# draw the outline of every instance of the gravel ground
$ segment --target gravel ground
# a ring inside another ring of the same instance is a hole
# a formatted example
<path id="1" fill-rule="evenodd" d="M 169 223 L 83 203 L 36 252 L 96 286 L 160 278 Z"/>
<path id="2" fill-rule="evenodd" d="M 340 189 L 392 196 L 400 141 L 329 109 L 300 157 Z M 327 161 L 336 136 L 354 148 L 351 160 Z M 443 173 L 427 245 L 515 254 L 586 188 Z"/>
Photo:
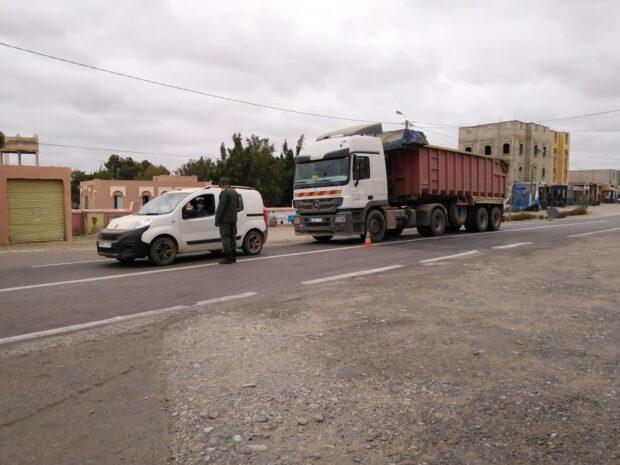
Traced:
<path id="1" fill-rule="evenodd" d="M 618 288 L 620 249 L 616 236 L 587 238 L 552 249 L 535 248 L 402 269 L 382 276 L 365 277 L 304 288 L 290 295 L 224 306 L 218 311 L 176 324 L 163 339 L 168 373 L 167 393 L 172 442 L 170 460 L 174 463 L 252 464 L 575 464 L 616 464 L 620 458 L 618 416 L 618 382 L 620 294 Z"/>

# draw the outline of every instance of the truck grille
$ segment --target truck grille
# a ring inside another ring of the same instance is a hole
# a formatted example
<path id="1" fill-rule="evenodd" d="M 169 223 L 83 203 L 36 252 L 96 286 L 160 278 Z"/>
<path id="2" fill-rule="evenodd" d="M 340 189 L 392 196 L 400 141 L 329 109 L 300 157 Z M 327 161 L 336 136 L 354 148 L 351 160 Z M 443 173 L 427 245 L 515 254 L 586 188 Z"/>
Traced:
<path id="1" fill-rule="evenodd" d="M 333 197 L 331 198 L 309 199 L 298 200 L 294 200 L 293 205 L 297 210 L 310 213 L 311 212 L 336 211 L 339 206 L 343 203 L 343 197 Z"/>

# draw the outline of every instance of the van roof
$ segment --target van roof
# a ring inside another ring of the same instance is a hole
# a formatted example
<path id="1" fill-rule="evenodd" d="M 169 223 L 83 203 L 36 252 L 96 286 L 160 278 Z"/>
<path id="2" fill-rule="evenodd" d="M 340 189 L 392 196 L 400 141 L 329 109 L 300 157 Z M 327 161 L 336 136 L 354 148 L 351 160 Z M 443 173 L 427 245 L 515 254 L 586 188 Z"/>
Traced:
<path id="1" fill-rule="evenodd" d="M 208 186 L 206 187 L 184 188 L 176 188 L 166 192 L 166 193 L 173 192 L 188 193 L 188 194 L 200 191 L 207 191 L 212 189 L 214 190 L 218 190 L 222 189 L 218 186 Z M 254 188 L 243 186 L 230 186 L 239 190 L 245 190 L 256 191 Z"/>

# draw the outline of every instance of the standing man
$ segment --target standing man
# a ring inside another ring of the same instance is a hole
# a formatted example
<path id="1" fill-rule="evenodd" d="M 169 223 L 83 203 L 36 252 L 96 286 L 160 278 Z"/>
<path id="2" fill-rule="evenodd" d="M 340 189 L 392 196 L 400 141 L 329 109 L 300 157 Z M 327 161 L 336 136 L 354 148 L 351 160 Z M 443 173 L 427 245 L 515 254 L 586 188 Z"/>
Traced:
<path id="1" fill-rule="evenodd" d="M 236 226 L 237 220 L 237 212 L 239 204 L 238 195 L 235 189 L 231 187 L 230 179 L 223 177 L 220 181 L 219 185 L 222 190 L 219 196 L 219 200 L 215 217 L 215 226 L 219 227 L 223 249 L 226 257 L 218 263 L 222 264 L 231 264 L 236 262 L 236 240 L 237 230 Z"/>

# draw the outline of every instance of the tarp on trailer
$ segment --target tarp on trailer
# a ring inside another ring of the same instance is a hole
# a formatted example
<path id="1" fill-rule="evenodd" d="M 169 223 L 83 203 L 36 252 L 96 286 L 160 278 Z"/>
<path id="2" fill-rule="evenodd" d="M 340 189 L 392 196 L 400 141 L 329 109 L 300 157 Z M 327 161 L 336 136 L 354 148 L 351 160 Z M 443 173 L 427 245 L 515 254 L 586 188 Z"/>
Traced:
<path id="1" fill-rule="evenodd" d="M 400 129 L 402 130 L 388 131 L 377 135 L 382 140 L 384 151 L 400 149 L 412 145 L 428 145 L 428 142 L 423 132 L 409 129 Z"/>

